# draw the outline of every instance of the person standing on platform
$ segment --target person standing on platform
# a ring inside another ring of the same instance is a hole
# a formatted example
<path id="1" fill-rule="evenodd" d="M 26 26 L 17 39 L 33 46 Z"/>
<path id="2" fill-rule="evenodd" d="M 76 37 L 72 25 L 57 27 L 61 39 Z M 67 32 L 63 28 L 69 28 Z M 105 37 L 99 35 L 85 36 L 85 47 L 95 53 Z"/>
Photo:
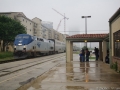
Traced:
<path id="1" fill-rule="evenodd" d="M 82 62 L 85 62 L 85 52 L 83 48 L 82 51 Z"/>
<path id="2" fill-rule="evenodd" d="M 81 50 L 79 55 L 80 57 L 79 56 L 80 62 L 82 62 L 82 55 L 83 57 L 82 52 Z"/>
<path id="3" fill-rule="evenodd" d="M 98 60 L 99 56 L 99 52 L 98 48 L 95 47 L 94 51 L 95 51 L 96 62 Z"/>
<path id="4" fill-rule="evenodd" d="M 86 57 L 86 62 L 89 62 L 89 59 L 90 53 L 87 47 L 86 49 L 86 53 L 85 51 Z"/>

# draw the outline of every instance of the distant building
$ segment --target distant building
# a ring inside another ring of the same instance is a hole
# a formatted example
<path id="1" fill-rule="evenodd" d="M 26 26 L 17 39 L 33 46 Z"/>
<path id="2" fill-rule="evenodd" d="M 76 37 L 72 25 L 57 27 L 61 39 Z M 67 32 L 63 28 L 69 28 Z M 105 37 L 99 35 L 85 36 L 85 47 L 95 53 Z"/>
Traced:
<path id="1" fill-rule="evenodd" d="M 36 23 L 37 23 L 37 29 L 35 30 L 34 28 L 34 35 L 40 37 L 42 37 L 42 33 L 43 35 L 42 30 L 41 22 L 42 20 L 36 17 L 31 20 Z"/>
<path id="2" fill-rule="evenodd" d="M 42 38 L 48 39 L 52 39 L 52 30 L 42 25 L 42 31 L 43 35 L 42 33 Z"/>
<path id="3" fill-rule="evenodd" d="M 53 29 L 53 22 L 46 21 L 42 21 L 42 25 L 50 29 Z"/>
<path id="4" fill-rule="evenodd" d="M 65 39 L 66 35 L 62 34 L 57 31 L 53 29 L 53 23 L 51 22 L 42 21 L 42 20 L 36 17 L 32 19 L 32 20 L 26 17 L 23 12 L 0 12 L 0 15 L 3 15 L 11 18 L 15 20 L 20 21 L 21 25 L 23 25 L 25 27 L 27 34 L 34 36 L 36 36 L 47 39 L 54 39 L 65 42 Z M 9 48 L 9 51 L 13 51 L 13 47 L 12 46 L 10 50 Z M 1 46 L 0 49 L 2 48 Z"/>
<path id="5" fill-rule="evenodd" d="M 59 40 L 65 42 L 65 39 L 66 35 L 62 34 L 57 31 L 53 29 L 53 23 L 51 22 L 46 21 L 42 21 L 42 28 L 43 34 L 43 38 L 50 39 L 54 39 Z"/>
<path id="6" fill-rule="evenodd" d="M 0 15 L 3 15 L 11 18 L 16 20 L 20 21 L 20 22 L 26 29 L 27 34 L 38 36 L 39 36 L 39 33 L 38 32 L 40 28 L 38 28 L 38 24 L 25 16 L 23 12 L 0 12 Z"/>

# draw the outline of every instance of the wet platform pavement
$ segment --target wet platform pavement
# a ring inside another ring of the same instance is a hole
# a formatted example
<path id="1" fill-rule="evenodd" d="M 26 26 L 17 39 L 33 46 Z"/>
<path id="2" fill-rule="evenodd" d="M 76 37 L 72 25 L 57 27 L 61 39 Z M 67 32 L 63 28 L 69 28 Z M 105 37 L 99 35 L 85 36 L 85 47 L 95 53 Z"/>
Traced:
<path id="1" fill-rule="evenodd" d="M 120 73 L 118 73 L 112 69 L 111 70 L 109 64 L 107 64 L 101 61 L 97 61 L 91 60 L 88 62 L 79 62 L 79 58 L 78 55 L 74 54 L 73 62 L 72 60 L 70 63 L 66 63 L 65 59 L 60 62 L 60 64 L 53 68 L 49 71 L 40 76 L 35 80 L 28 84 L 22 87 L 17 90 L 120 90 Z"/>

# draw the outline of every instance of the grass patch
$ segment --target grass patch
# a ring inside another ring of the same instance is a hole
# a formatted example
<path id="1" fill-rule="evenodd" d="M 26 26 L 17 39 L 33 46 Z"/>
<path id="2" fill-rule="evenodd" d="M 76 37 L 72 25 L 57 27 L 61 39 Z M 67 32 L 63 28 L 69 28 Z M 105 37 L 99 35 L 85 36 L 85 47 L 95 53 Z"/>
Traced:
<path id="1" fill-rule="evenodd" d="M 115 70 L 116 72 L 118 70 L 118 66 L 117 62 L 116 62 L 112 64 L 111 68 Z"/>
<path id="2" fill-rule="evenodd" d="M 73 54 L 78 54 L 79 56 L 80 52 L 81 51 L 73 51 Z M 95 55 L 93 55 L 91 56 L 90 54 L 89 59 L 95 59 Z"/>
<path id="3" fill-rule="evenodd" d="M 95 57 L 91 57 L 90 55 L 89 59 L 95 59 Z"/>
<path id="4" fill-rule="evenodd" d="M 9 58 L 0 59 L 0 61 L 12 60 L 15 58 L 12 57 L 7 57 Z"/>
<path id="5" fill-rule="evenodd" d="M 80 54 L 80 51 L 73 51 L 73 54 Z"/>
<path id="6" fill-rule="evenodd" d="M 0 61 L 8 60 L 13 59 L 13 52 L 0 52 Z"/>

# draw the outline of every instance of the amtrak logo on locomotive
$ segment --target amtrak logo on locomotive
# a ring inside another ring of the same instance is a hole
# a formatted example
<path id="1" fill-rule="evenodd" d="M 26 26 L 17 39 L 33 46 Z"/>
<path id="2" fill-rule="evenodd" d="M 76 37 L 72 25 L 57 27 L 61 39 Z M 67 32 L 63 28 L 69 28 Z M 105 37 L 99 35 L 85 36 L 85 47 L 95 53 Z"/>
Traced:
<path id="1" fill-rule="evenodd" d="M 40 47 L 40 42 L 37 43 L 38 47 Z"/>

